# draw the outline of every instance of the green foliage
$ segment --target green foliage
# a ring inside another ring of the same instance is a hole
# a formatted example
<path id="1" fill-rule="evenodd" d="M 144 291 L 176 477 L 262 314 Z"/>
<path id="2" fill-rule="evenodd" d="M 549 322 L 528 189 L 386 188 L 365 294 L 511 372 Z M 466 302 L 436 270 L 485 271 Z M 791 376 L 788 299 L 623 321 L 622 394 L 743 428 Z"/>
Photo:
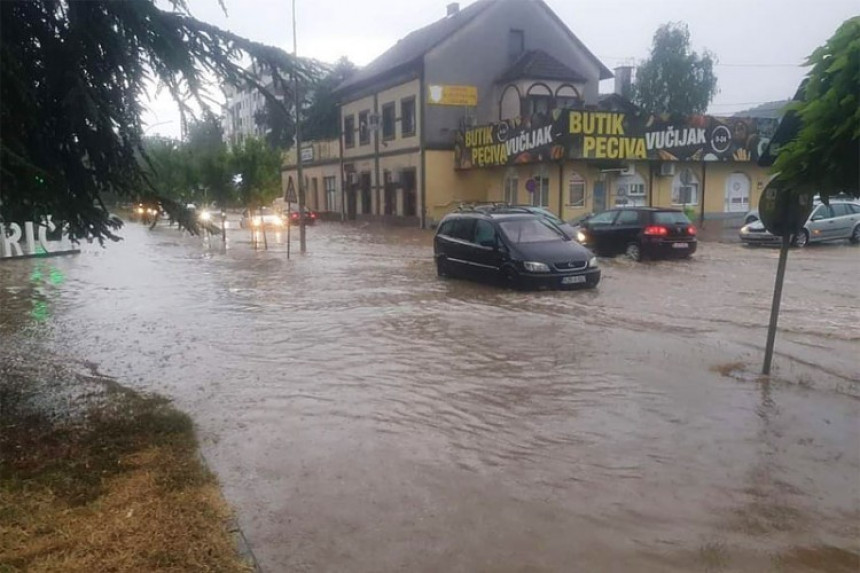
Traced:
<path id="1" fill-rule="evenodd" d="M 653 113 L 668 113 L 686 115 L 703 114 L 717 92 L 717 79 L 713 70 L 715 59 L 711 53 L 706 51 L 700 56 L 690 48 L 690 33 L 685 23 L 667 23 L 658 28 L 654 36 L 650 57 L 637 68 L 636 79 L 633 89 L 634 102 L 646 111 Z"/>
<path id="2" fill-rule="evenodd" d="M 311 95 L 310 103 L 303 115 L 302 132 L 305 141 L 337 138 L 340 134 L 340 123 L 337 97 L 333 93 L 336 88 L 353 74 L 357 69 L 354 64 L 344 57 L 337 62 L 331 71 L 316 84 Z"/>
<path id="3" fill-rule="evenodd" d="M 240 144 L 235 145 L 232 149 L 232 161 L 233 171 L 237 178 L 239 199 L 244 206 L 253 209 L 270 204 L 281 192 L 280 172 L 281 160 L 280 152 L 271 148 L 263 140 L 252 138 L 247 138 Z"/>
<path id="4" fill-rule="evenodd" d="M 255 115 L 255 123 L 266 130 L 265 140 L 272 149 L 289 149 L 294 144 L 295 132 L 295 126 L 293 96 L 291 92 L 283 97 L 284 105 L 279 105 L 267 100 L 264 108 Z"/>
<path id="5" fill-rule="evenodd" d="M 140 117 L 148 80 L 158 82 L 169 90 L 186 118 L 191 114 L 190 101 L 207 110 L 209 80 L 239 85 L 248 84 L 262 88 L 241 63 L 248 56 L 262 72 L 272 77 L 276 89 L 283 88 L 293 73 L 303 82 L 319 74 L 320 66 L 312 61 L 296 59 L 281 50 L 255 43 L 190 17 L 185 0 L 169 0 L 169 9 L 160 9 L 154 0 L 119 1 L 103 0 L 36 0 L 24 2 L 0 2 L 0 60 L 0 217 L 4 220 L 33 220 L 51 214 L 55 221 L 66 222 L 73 237 L 115 238 L 116 223 L 111 218 L 101 199 L 107 193 L 135 199 L 158 193 L 149 185 Z M 164 199 L 168 209 L 179 209 L 177 203 Z M 262 89 L 265 97 L 276 100 L 268 90 Z"/>
<path id="6" fill-rule="evenodd" d="M 339 85 L 357 70 L 354 64 L 344 57 L 339 60 L 326 74 L 310 78 L 298 86 L 303 95 L 302 114 L 302 139 L 306 141 L 337 138 L 340 133 L 338 100 L 333 92 Z M 295 134 L 295 85 L 289 84 L 282 98 L 283 105 L 277 105 L 267 100 L 266 106 L 255 117 L 256 125 L 267 129 L 266 142 L 274 149 L 288 149 L 293 146 Z"/>
<path id="7" fill-rule="evenodd" d="M 800 90 L 797 100 L 789 105 L 789 114 L 796 118 L 793 126 L 789 117 L 786 130 L 781 125 L 774 140 L 782 139 L 786 142 L 780 148 L 772 170 L 792 188 L 809 193 L 819 193 L 824 197 L 841 192 L 847 192 L 860 198 L 860 16 L 845 21 L 827 43 L 814 51 L 805 63 L 812 67 Z"/>

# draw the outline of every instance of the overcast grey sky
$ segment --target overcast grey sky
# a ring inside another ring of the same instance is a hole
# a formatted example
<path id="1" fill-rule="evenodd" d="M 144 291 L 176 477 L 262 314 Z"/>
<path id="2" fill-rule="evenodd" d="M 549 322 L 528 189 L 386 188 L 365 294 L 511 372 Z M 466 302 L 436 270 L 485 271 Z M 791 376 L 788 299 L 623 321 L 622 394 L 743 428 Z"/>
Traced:
<path id="1" fill-rule="evenodd" d="M 860 13 L 860 0 L 631 0 L 545 0 L 552 9 L 607 67 L 638 62 L 647 56 L 656 27 L 668 21 L 682 21 L 688 24 L 694 49 L 699 52 L 706 48 L 717 56 L 718 93 L 709 112 L 715 115 L 729 114 L 765 102 L 792 97 L 806 70 L 799 65 L 812 50 L 826 41 L 843 21 Z M 405 35 L 444 16 L 447 0 L 297 0 L 299 55 L 331 62 L 344 55 L 360 66 L 368 63 Z M 228 12 L 225 16 L 216 0 L 188 0 L 193 16 L 257 41 L 292 50 L 291 0 L 225 0 Z M 175 136 L 179 133 L 178 113 L 169 99 L 163 96 L 152 102 L 145 120 L 152 127 L 149 132 Z M 611 91 L 611 82 L 604 82 L 603 91 Z M 472 1 L 460 1 L 461 8 Z"/>

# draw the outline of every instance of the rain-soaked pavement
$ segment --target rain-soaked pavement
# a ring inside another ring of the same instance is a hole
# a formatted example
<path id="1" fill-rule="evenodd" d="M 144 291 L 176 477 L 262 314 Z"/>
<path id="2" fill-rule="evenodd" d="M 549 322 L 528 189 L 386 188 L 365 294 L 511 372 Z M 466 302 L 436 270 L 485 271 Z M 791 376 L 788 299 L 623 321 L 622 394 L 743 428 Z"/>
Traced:
<path id="1" fill-rule="evenodd" d="M 692 261 L 635 264 L 622 260 L 604 262 L 604 280 L 596 291 L 523 293 L 435 277 L 428 234 L 413 230 L 386 231 L 325 223 L 308 230 L 310 253 L 287 262 L 282 248 L 254 253 L 244 232 L 233 232 L 227 254 L 168 228 L 146 229 L 132 222 L 124 232 L 127 240 L 103 250 L 88 245 L 80 256 L 0 263 L 0 336 L 39 353 L 89 361 L 127 385 L 168 395 L 196 419 L 203 447 L 264 571 L 494 571 L 820 571 L 857 573 L 860 556 L 860 248 L 840 244 L 791 252 L 773 379 L 758 381 L 777 251 L 705 243 Z"/>

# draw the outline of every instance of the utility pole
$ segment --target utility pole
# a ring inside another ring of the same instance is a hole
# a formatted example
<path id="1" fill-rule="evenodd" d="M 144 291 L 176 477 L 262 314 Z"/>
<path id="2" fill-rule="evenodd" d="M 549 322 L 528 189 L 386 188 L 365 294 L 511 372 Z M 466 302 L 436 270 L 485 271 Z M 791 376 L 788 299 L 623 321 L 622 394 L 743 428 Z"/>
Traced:
<path id="1" fill-rule="evenodd" d="M 299 91 L 299 83 L 298 74 L 294 72 L 294 88 L 296 115 L 295 135 L 296 145 L 298 189 L 299 218 L 300 234 L 300 253 L 306 253 L 306 228 L 304 215 L 305 211 L 305 192 L 301 153 L 302 140 L 301 139 L 301 97 Z M 294 53 L 294 57 L 297 61 L 297 51 L 296 0 L 292 0 L 292 14 Z M 293 65 L 297 65 L 296 61 Z"/>

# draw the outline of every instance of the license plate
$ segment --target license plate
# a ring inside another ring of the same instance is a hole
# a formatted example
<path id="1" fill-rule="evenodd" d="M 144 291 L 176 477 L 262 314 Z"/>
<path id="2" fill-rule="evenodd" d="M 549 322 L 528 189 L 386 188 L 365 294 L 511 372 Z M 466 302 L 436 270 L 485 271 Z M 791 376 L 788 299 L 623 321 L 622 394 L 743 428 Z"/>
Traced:
<path id="1" fill-rule="evenodd" d="M 578 276 L 570 276 L 562 277 L 561 282 L 563 284 L 580 284 L 586 282 L 586 277 L 577 275 Z"/>
<path id="2" fill-rule="evenodd" d="M 689 248 L 689 243 L 673 243 L 673 248 L 680 249 L 684 249 Z"/>

